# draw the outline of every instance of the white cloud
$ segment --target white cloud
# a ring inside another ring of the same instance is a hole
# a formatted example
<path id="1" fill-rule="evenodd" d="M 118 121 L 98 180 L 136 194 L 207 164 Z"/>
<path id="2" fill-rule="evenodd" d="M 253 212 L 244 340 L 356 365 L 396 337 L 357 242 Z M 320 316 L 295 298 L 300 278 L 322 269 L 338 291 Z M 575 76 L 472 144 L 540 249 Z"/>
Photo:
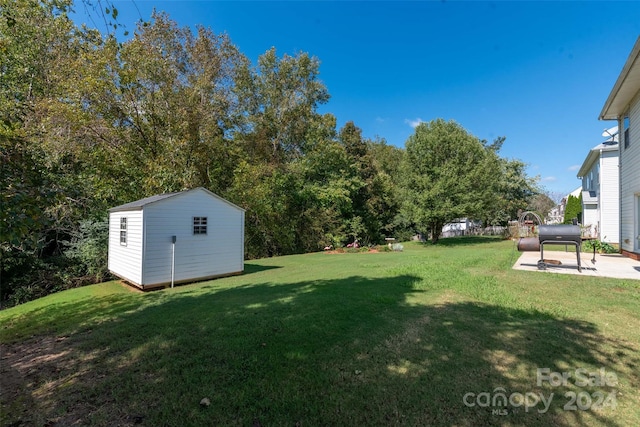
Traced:
<path id="1" fill-rule="evenodd" d="M 405 119 L 405 123 L 409 124 L 412 128 L 415 128 L 420 124 L 425 122 L 420 118 L 415 118 L 417 119 Z"/>
<path id="2" fill-rule="evenodd" d="M 568 168 L 569 171 L 576 171 L 580 169 L 580 165 L 573 165 Z"/>
<path id="3" fill-rule="evenodd" d="M 557 180 L 558 179 L 554 176 L 549 176 L 541 178 L 541 181 L 546 182 L 553 182 Z"/>

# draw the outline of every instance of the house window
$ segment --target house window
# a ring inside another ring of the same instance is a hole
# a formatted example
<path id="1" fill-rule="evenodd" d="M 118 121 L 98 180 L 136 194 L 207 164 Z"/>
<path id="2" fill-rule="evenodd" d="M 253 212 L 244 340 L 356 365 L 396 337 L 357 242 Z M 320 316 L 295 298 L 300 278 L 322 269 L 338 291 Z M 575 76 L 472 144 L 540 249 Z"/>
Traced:
<path id="1" fill-rule="evenodd" d="M 203 234 L 207 235 L 207 217 L 193 217 L 193 233 L 194 235 Z"/>
<path id="2" fill-rule="evenodd" d="M 629 129 L 630 125 L 629 117 L 625 117 L 623 122 L 624 136 L 624 145 L 626 150 L 629 147 L 630 141 Z"/>
<path id="3" fill-rule="evenodd" d="M 126 246 L 127 244 L 127 219 L 126 217 L 122 217 L 121 219 L 120 217 L 120 245 Z"/>

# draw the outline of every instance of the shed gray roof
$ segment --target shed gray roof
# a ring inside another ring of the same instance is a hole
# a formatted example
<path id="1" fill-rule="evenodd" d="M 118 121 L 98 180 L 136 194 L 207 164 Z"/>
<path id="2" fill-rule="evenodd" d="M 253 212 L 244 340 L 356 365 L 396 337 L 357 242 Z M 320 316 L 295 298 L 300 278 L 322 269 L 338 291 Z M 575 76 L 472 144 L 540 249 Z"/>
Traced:
<path id="1" fill-rule="evenodd" d="M 134 210 L 140 210 L 146 205 L 168 198 L 176 195 L 181 193 L 166 193 L 145 198 L 118 206 L 109 209 L 109 212 L 123 211 Z"/>
<path id="2" fill-rule="evenodd" d="M 193 191 L 201 190 L 213 197 L 218 199 L 239 210 L 244 211 L 242 208 L 217 195 L 203 187 L 198 187 L 194 189 L 171 193 L 166 193 L 145 198 L 118 206 L 109 209 L 109 212 L 127 211 L 138 210 L 142 210 L 144 206 L 188 192 Z"/>

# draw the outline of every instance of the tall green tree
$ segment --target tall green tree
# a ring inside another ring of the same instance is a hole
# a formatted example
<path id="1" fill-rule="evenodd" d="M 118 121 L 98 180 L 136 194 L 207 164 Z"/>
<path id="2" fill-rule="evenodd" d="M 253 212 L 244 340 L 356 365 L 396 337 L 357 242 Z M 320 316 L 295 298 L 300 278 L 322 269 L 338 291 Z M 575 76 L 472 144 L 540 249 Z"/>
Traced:
<path id="1" fill-rule="evenodd" d="M 531 202 L 532 197 L 538 192 L 537 183 L 537 177 L 531 178 L 526 173 L 526 164 L 518 159 L 511 159 L 499 158 L 498 171 L 497 169 L 491 200 L 485 221 L 486 224 L 501 225 L 505 225 L 510 220 L 518 218 L 518 212 L 527 209 Z"/>
<path id="2" fill-rule="evenodd" d="M 2 164 L 0 172 L 1 179 L 0 240 L 4 251 L 15 248 L 35 250 L 42 241 L 40 234 L 50 222 L 47 217 L 46 209 L 55 199 L 57 185 L 54 178 L 49 174 L 46 153 L 41 145 L 34 142 L 39 132 L 31 125 L 43 99 L 57 94 L 56 85 L 56 68 L 50 69 L 55 63 L 57 67 L 65 68 L 65 48 L 72 36 L 73 24 L 60 12 L 68 8 L 72 2 L 36 2 L 25 0 L 1 0 L 0 6 L 0 153 Z"/>
<path id="3" fill-rule="evenodd" d="M 353 190 L 353 184 L 350 178 L 348 158 L 344 149 L 335 139 L 335 118 L 329 114 L 315 122 L 308 136 L 306 153 L 283 164 L 274 164 L 268 161 L 242 160 L 236 169 L 234 183 L 226 195 L 234 202 L 247 209 L 245 218 L 247 255 L 251 258 L 312 251 L 343 240 L 342 219 L 351 208 L 350 196 Z"/>
<path id="4" fill-rule="evenodd" d="M 60 257 L 63 250 L 63 243 L 77 225 L 79 217 L 89 217 L 95 199 L 91 197 L 86 177 L 91 175 L 74 150 L 60 149 L 75 141 L 71 136 L 84 124 L 86 101 L 77 97 L 83 79 L 92 80 L 94 69 L 88 66 L 104 43 L 96 31 L 77 28 L 68 16 L 72 1 L 19 1 L 0 1 L 0 149 L 2 164 L 1 176 L 0 245 L 2 260 L 2 304 L 8 299 L 17 302 L 36 297 L 63 287 L 62 261 L 49 262 Z"/>
<path id="5" fill-rule="evenodd" d="M 400 172 L 400 167 L 404 154 L 404 150 L 389 144 L 383 139 L 378 139 L 368 142 L 369 152 L 376 172 L 376 176 L 373 184 L 374 190 L 373 208 L 381 224 L 380 237 L 394 237 L 398 239 L 407 238 L 411 237 L 411 231 L 407 229 L 402 219 L 399 215 L 400 205 L 401 201 L 399 188 Z"/>
<path id="6" fill-rule="evenodd" d="M 339 132 L 338 139 L 345 149 L 350 162 L 350 169 L 353 179 L 355 191 L 351 196 L 352 204 L 352 211 L 350 216 L 347 220 L 347 226 L 354 230 L 351 234 L 363 243 L 370 244 L 379 243 L 385 235 L 391 235 L 394 228 L 393 221 L 397 212 L 398 204 L 396 186 L 390 174 L 396 174 L 398 162 L 401 157 L 400 151 L 392 147 L 387 146 L 384 140 L 374 141 L 367 140 L 362 137 L 361 130 L 350 120 Z"/>
<path id="7" fill-rule="evenodd" d="M 379 138 L 368 142 L 369 152 L 373 160 L 374 166 L 377 171 L 385 174 L 394 179 L 397 179 L 401 162 L 405 151 L 401 148 L 388 144 L 386 140 L 382 138 Z"/>
<path id="8" fill-rule="evenodd" d="M 259 57 L 256 68 L 245 64 L 238 69 L 233 92 L 242 111 L 240 125 L 233 135 L 234 148 L 240 152 L 242 168 L 235 168 L 233 183 L 227 193 L 230 199 L 247 209 L 247 244 L 249 257 L 285 254 L 317 249 L 336 228 L 335 224 L 340 208 L 327 209 L 326 201 L 334 196 L 338 201 L 340 184 L 333 186 L 333 169 L 321 172 L 315 159 L 323 158 L 329 162 L 325 167 L 339 163 L 334 155 L 335 117 L 319 114 L 316 109 L 329 99 L 328 91 L 319 78 L 319 60 L 304 53 L 279 57 L 273 47 Z M 317 195 L 313 195 L 313 190 L 318 190 Z"/>
<path id="9" fill-rule="evenodd" d="M 155 12 L 150 23 L 140 24 L 133 39 L 125 43 L 119 48 L 114 64 L 110 65 L 110 91 L 94 91 L 90 98 L 95 117 L 108 117 L 109 122 L 100 136 L 116 148 L 115 152 L 129 171 L 127 180 L 137 183 L 142 195 L 202 186 L 221 192 L 231 184 L 233 168 L 239 152 L 232 147 L 233 133 L 238 129 L 242 114 L 234 90 L 238 70 L 246 65 L 247 60 L 230 41 L 226 35 L 216 35 L 210 30 L 198 26 L 196 35 L 188 28 L 181 28 L 165 14 Z"/>
<path id="10" fill-rule="evenodd" d="M 245 67 L 238 76 L 236 92 L 245 109 L 245 118 L 243 132 L 238 135 L 238 141 L 242 143 L 245 152 L 255 161 L 265 161 L 275 164 L 282 164 L 301 155 L 305 150 L 307 135 L 314 127 L 314 123 L 319 117 L 317 110 L 318 106 L 327 102 L 330 96 L 325 86 L 319 79 L 319 60 L 305 53 L 300 53 L 295 56 L 285 55 L 279 58 L 274 47 L 259 57 L 257 67 Z"/>
<path id="11" fill-rule="evenodd" d="M 422 231 L 428 231 L 434 244 L 438 241 L 444 224 L 457 218 L 466 217 L 477 218 L 485 212 L 492 181 L 496 179 L 495 172 L 490 166 L 495 162 L 488 160 L 488 152 L 480 140 L 469 133 L 456 122 L 437 119 L 427 123 L 420 124 L 406 142 L 406 152 L 401 166 L 402 174 L 403 214 Z"/>
<path id="12" fill-rule="evenodd" d="M 580 222 L 582 209 L 581 194 L 579 198 L 574 196 L 570 194 L 567 199 L 565 207 L 564 220 L 564 224 L 572 224 L 574 219 Z"/>
<path id="13" fill-rule="evenodd" d="M 339 141 L 343 146 L 348 157 L 350 165 L 350 174 L 354 184 L 354 190 L 350 197 L 351 199 L 351 211 L 346 223 L 347 227 L 350 231 L 351 239 L 356 241 L 357 239 L 371 241 L 379 227 L 367 204 L 369 200 L 370 193 L 368 185 L 372 181 L 375 174 L 373 167 L 372 159 L 368 155 L 368 148 L 366 142 L 362 139 L 361 129 L 355 126 L 353 122 L 349 121 L 340 130 L 338 136 Z"/>

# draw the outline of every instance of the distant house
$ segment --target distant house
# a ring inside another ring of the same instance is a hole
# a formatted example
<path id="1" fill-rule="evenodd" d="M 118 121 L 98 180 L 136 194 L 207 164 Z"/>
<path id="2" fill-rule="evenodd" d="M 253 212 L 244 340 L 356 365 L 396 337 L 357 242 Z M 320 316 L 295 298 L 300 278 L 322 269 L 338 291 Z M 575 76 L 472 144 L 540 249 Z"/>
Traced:
<path id="1" fill-rule="evenodd" d="M 546 224 L 560 224 L 564 222 L 564 218 L 566 209 L 567 202 L 570 196 L 575 196 L 573 197 L 579 198 L 583 187 L 579 187 L 561 199 L 560 203 L 550 210 L 544 220 Z"/>
<path id="2" fill-rule="evenodd" d="M 565 200 L 568 199 L 568 198 L 570 195 L 575 197 L 578 198 L 579 198 L 582 191 L 582 186 L 578 187 L 566 196 Z"/>
<path id="3" fill-rule="evenodd" d="M 582 179 L 582 225 L 590 227 L 590 235 L 600 240 L 609 243 L 619 243 L 619 183 L 618 162 L 619 156 L 617 139 L 614 137 L 590 150 L 578 172 L 577 177 Z"/>
<path id="4" fill-rule="evenodd" d="M 115 207 L 109 210 L 109 233 L 108 268 L 111 273 L 142 289 L 161 287 L 174 283 L 188 282 L 241 273 L 244 269 L 244 210 L 203 188 L 197 188 L 187 191 L 157 195 Z"/>
<path id="5" fill-rule="evenodd" d="M 441 237 L 447 237 L 462 236 L 468 234 L 471 230 L 481 227 L 481 222 L 473 221 L 468 218 L 458 218 L 449 223 L 445 224 L 442 229 Z"/>
<path id="6" fill-rule="evenodd" d="M 563 198 L 561 202 L 549 211 L 548 215 L 545 219 L 545 224 L 561 224 L 564 219 L 564 212 L 566 204 L 566 198 Z"/>
<path id="7" fill-rule="evenodd" d="M 605 103 L 599 118 L 603 120 L 617 120 L 621 138 L 619 144 L 619 179 L 620 223 L 619 240 L 622 253 L 640 261 L 640 38 L 639 36 L 624 66 Z"/>

